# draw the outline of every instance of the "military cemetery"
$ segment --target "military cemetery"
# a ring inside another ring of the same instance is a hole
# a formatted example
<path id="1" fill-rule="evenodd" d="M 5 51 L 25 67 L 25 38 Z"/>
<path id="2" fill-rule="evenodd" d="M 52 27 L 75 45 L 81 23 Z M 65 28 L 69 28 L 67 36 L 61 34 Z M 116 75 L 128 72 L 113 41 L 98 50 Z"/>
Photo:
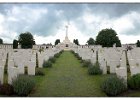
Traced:
<path id="1" fill-rule="evenodd" d="M 139 88 L 140 90 L 140 45 L 139 40 L 133 44 L 123 44 L 119 38 L 119 36 L 115 29 L 111 28 L 103 28 L 97 32 L 95 40 L 91 37 L 84 45 L 80 45 L 79 38 L 71 41 L 69 37 L 71 36 L 71 28 L 69 28 L 70 24 L 68 23 L 63 26 L 65 35 L 63 41 L 61 42 L 62 39 L 56 39 L 55 44 L 37 44 L 35 39 L 33 33 L 29 32 L 24 32 L 19 34 L 17 38 L 12 41 L 14 42 L 9 44 L 1 42 L 0 45 L 0 96 L 3 97 L 49 97 L 111 97 L 120 97 L 124 96 L 128 97 L 135 96 L 139 97 L 140 95 Z M 3 41 L 2 37 L 0 41 Z"/>

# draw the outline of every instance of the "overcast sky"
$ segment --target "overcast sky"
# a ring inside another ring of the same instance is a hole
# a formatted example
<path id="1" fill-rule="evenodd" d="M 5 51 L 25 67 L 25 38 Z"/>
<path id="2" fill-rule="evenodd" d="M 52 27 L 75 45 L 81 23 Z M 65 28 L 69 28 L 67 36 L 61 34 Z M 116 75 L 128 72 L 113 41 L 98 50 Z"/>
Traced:
<path id="1" fill-rule="evenodd" d="M 31 32 L 34 36 L 36 43 L 37 44 L 50 43 L 54 44 L 54 40 L 58 39 L 62 42 L 65 37 L 65 25 L 69 24 L 68 35 L 71 41 L 73 41 L 73 39 L 79 39 L 80 44 L 85 44 L 87 40 L 91 37 L 95 39 L 98 34 L 99 31 L 105 28 L 112 28 L 117 32 L 118 36 L 123 44 L 128 43 L 134 43 L 139 39 L 140 41 L 140 4 L 47 4 L 43 3 L 45 4 L 0 4 L 0 38 L 2 38 L 5 43 L 12 43 L 13 39 L 18 39 L 19 34 L 27 31 Z"/>

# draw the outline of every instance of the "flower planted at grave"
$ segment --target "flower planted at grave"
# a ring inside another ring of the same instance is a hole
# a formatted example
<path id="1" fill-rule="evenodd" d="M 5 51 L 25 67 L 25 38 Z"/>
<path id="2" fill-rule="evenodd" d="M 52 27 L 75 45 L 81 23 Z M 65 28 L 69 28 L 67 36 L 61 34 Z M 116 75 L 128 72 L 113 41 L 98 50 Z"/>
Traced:
<path id="1" fill-rule="evenodd" d="M 102 74 L 102 69 L 101 71 L 100 66 L 98 62 L 97 61 L 94 65 L 90 64 L 88 67 L 88 71 L 89 75 L 97 75 Z"/>
<path id="2" fill-rule="evenodd" d="M 126 90 L 127 89 L 125 84 L 123 80 L 120 79 L 116 76 L 111 76 L 105 80 L 101 85 L 101 88 L 103 92 L 104 92 L 109 96 L 116 96 L 120 94 Z"/>
<path id="3" fill-rule="evenodd" d="M 19 96 L 26 96 L 32 91 L 35 86 L 35 79 L 34 81 L 33 76 L 23 75 L 19 75 L 16 80 L 14 80 L 12 84 L 13 86 L 14 92 Z"/>

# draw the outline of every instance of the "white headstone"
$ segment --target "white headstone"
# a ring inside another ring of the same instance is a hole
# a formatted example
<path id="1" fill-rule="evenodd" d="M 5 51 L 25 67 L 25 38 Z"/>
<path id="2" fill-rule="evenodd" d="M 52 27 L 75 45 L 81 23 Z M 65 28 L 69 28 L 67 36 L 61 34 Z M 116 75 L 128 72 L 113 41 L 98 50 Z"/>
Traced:
<path id="1" fill-rule="evenodd" d="M 11 84 L 12 84 L 12 81 L 16 79 L 18 74 L 18 69 L 15 67 L 9 67 L 8 70 L 8 83 Z"/>
<path id="2" fill-rule="evenodd" d="M 6 61 L 4 60 L 0 60 L 0 66 L 5 66 Z"/>
<path id="3" fill-rule="evenodd" d="M 116 75 L 119 77 L 117 78 L 123 79 L 126 85 L 127 85 L 127 68 L 125 67 L 118 67 L 120 68 L 116 68 Z"/>
<path id="4" fill-rule="evenodd" d="M 24 67 L 23 63 L 19 63 L 18 66 L 18 74 L 24 74 Z"/>
<path id="5" fill-rule="evenodd" d="M 28 65 L 28 75 L 35 75 L 35 63 L 33 62 L 29 62 Z"/>
<path id="6" fill-rule="evenodd" d="M 0 83 L 3 84 L 4 71 L 4 67 L 0 67 Z"/>
<path id="7" fill-rule="evenodd" d="M 130 69 L 131 72 L 131 76 L 136 74 L 140 73 L 140 67 L 138 66 L 131 66 Z"/>
<path id="8" fill-rule="evenodd" d="M 8 67 L 14 67 L 14 61 L 12 60 L 8 60 Z"/>
<path id="9" fill-rule="evenodd" d="M 117 66 L 119 65 L 119 61 L 113 60 L 115 61 L 111 60 L 109 64 L 110 68 L 110 73 L 115 73 L 117 71 L 115 71 Z"/>
<path id="10" fill-rule="evenodd" d="M 104 60 L 100 61 L 99 60 L 100 66 L 101 70 L 102 68 L 103 74 L 107 74 L 107 72 L 106 61 Z"/>
<path id="11" fill-rule="evenodd" d="M 122 67 L 127 67 L 126 64 L 126 55 L 124 50 L 121 58 L 120 65 Z"/>

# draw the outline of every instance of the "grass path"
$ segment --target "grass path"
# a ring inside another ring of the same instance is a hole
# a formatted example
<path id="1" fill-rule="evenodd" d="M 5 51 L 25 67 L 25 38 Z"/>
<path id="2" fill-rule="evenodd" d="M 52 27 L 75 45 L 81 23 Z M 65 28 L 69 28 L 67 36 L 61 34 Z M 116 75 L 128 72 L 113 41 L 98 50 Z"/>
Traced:
<path id="1" fill-rule="evenodd" d="M 90 96 L 88 97 L 94 96 L 98 97 L 99 96 L 106 96 L 106 94 L 101 91 L 100 88 L 100 84 L 103 80 L 104 78 L 108 76 L 109 75 L 92 76 L 88 75 L 87 70 L 87 68 L 82 67 L 81 63 L 80 62 L 72 53 L 68 51 L 64 51 L 61 56 L 57 59 L 56 63 L 55 64 L 54 63 L 52 68 L 46 68 L 45 71 L 46 75 L 42 77 L 37 77 L 38 81 L 38 83 L 36 87 L 34 92 L 33 92 L 28 96 L 35 96 L 52 97 L 69 97 L 73 96 L 80 97 L 85 97 Z"/>

